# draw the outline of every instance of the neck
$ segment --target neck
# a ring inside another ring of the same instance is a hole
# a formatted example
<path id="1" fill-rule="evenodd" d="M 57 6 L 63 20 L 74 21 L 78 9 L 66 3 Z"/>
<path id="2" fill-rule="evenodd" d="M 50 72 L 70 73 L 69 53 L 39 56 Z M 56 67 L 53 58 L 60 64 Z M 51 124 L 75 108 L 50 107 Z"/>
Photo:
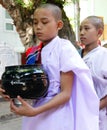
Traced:
<path id="1" fill-rule="evenodd" d="M 41 41 L 43 42 L 43 46 L 47 45 L 47 44 L 53 40 L 53 39 L 57 36 L 53 37 L 47 40 Z"/>
<path id="2" fill-rule="evenodd" d="M 97 42 L 96 44 L 94 44 L 86 45 L 83 52 L 83 56 L 84 56 L 89 52 L 99 46 Z"/>

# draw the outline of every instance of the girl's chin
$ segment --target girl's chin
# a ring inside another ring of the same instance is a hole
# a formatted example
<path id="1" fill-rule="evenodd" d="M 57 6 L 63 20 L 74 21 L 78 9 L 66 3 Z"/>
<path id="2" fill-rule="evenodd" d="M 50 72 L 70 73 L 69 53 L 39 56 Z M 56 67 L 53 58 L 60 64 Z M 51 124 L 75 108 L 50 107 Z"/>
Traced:
<path id="1" fill-rule="evenodd" d="M 45 44 L 47 44 L 54 38 L 49 38 L 51 39 L 38 39 L 41 41 Z"/>

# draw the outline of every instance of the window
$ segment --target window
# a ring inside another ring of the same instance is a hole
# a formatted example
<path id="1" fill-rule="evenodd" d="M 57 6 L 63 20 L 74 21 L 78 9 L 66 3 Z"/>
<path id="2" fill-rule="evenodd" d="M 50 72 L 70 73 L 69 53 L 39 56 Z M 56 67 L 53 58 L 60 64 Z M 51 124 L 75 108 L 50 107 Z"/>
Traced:
<path id="1" fill-rule="evenodd" d="M 5 11 L 5 18 L 7 19 L 11 19 L 11 16 L 7 13 L 9 12 Z"/>
<path id="2" fill-rule="evenodd" d="M 6 30 L 10 31 L 14 30 L 13 24 L 9 23 L 6 23 Z"/>
<path id="3" fill-rule="evenodd" d="M 11 17 L 7 11 L 5 9 L 5 30 L 8 31 L 14 32 L 15 31 L 15 27 L 13 23 L 13 21 Z"/>

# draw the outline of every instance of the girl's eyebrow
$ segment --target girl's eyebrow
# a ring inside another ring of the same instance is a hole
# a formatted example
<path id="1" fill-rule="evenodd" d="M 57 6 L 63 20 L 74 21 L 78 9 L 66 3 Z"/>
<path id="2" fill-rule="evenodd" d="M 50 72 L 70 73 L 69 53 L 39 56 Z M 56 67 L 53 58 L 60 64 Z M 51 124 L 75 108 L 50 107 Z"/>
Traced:
<path id="1" fill-rule="evenodd" d="M 89 27 L 89 25 L 81 25 L 80 28 L 87 27 Z"/>
<path id="2" fill-rule="evenodd" d="M 45 16 L 41 18 L 39 19 L 47 19 L 49 18 Z M 33 18 L 36 20 L 37 20 L 37 18 Z"/>

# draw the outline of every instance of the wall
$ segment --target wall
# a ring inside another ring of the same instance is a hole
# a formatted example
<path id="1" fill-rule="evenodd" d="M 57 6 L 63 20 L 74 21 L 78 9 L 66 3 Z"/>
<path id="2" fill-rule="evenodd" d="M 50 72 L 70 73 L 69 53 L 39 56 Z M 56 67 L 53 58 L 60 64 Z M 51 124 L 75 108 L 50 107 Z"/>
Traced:
<path id="1" fill-rule="evenodd" d="M 98 0 L 94 0 L 95 2 L 95 6 L 94 4 L 95 8 L 95 14 L 103 17 L 104 19 L 104 23 L 107 24 L 107 12 L 106 14 L 107 8 L 107 0 L 102 0 L 98 2 Z"/>
<path id="2" fill-rule="evenodd" d="M 5 27 L 6 23 L 12 23 L 12 19 L 6 19 L 5 16 L 5 10 L 0 4 L 0 80 L 2 75 L 2 74 L 4 71 L 6 66 L 16 65 L 20 65 L 21 63 L 21 57 L 20 53 L 24 51 L 24 47 L 21 42 L 18 34 L 15 29 L 15 25 L 12 31 L 5 30 L 7 29 Z"/>
<path id="3" fill-rule="evenodd" d="M 86 17 L 90 15 L 95 15 L 100 16 L 104 18 L 104 23 L 107 24 L 106 9 L 107 11 L 106 7 L 107 8 L 106 4 L 107 6 L 107 0 L 100 0 L 102 1 L 94 0 L 80 0 L 80 4 L 81 12 L 80 11 L 81 16 L 81 20 L 82 20 Z"/>
<path id="4" fill-rule="evenodd" d="M 5 28 L 5 23 L 7 22 L 11 22 L 12 24 L 12 19 L 6 19 L 5 16 L 5 9 L 1 7 L 3 6 L 0 5 L 0 43 L 6 43 L 10 45 L 12 48 L 13 46 L 13 49 L 17 52 L 23 52 L 24 51 L 24 47 L 21 42 L 18 34 L 15 29 L 15 25 L 14 27 L 14 31 L 7 31 Z"/>

